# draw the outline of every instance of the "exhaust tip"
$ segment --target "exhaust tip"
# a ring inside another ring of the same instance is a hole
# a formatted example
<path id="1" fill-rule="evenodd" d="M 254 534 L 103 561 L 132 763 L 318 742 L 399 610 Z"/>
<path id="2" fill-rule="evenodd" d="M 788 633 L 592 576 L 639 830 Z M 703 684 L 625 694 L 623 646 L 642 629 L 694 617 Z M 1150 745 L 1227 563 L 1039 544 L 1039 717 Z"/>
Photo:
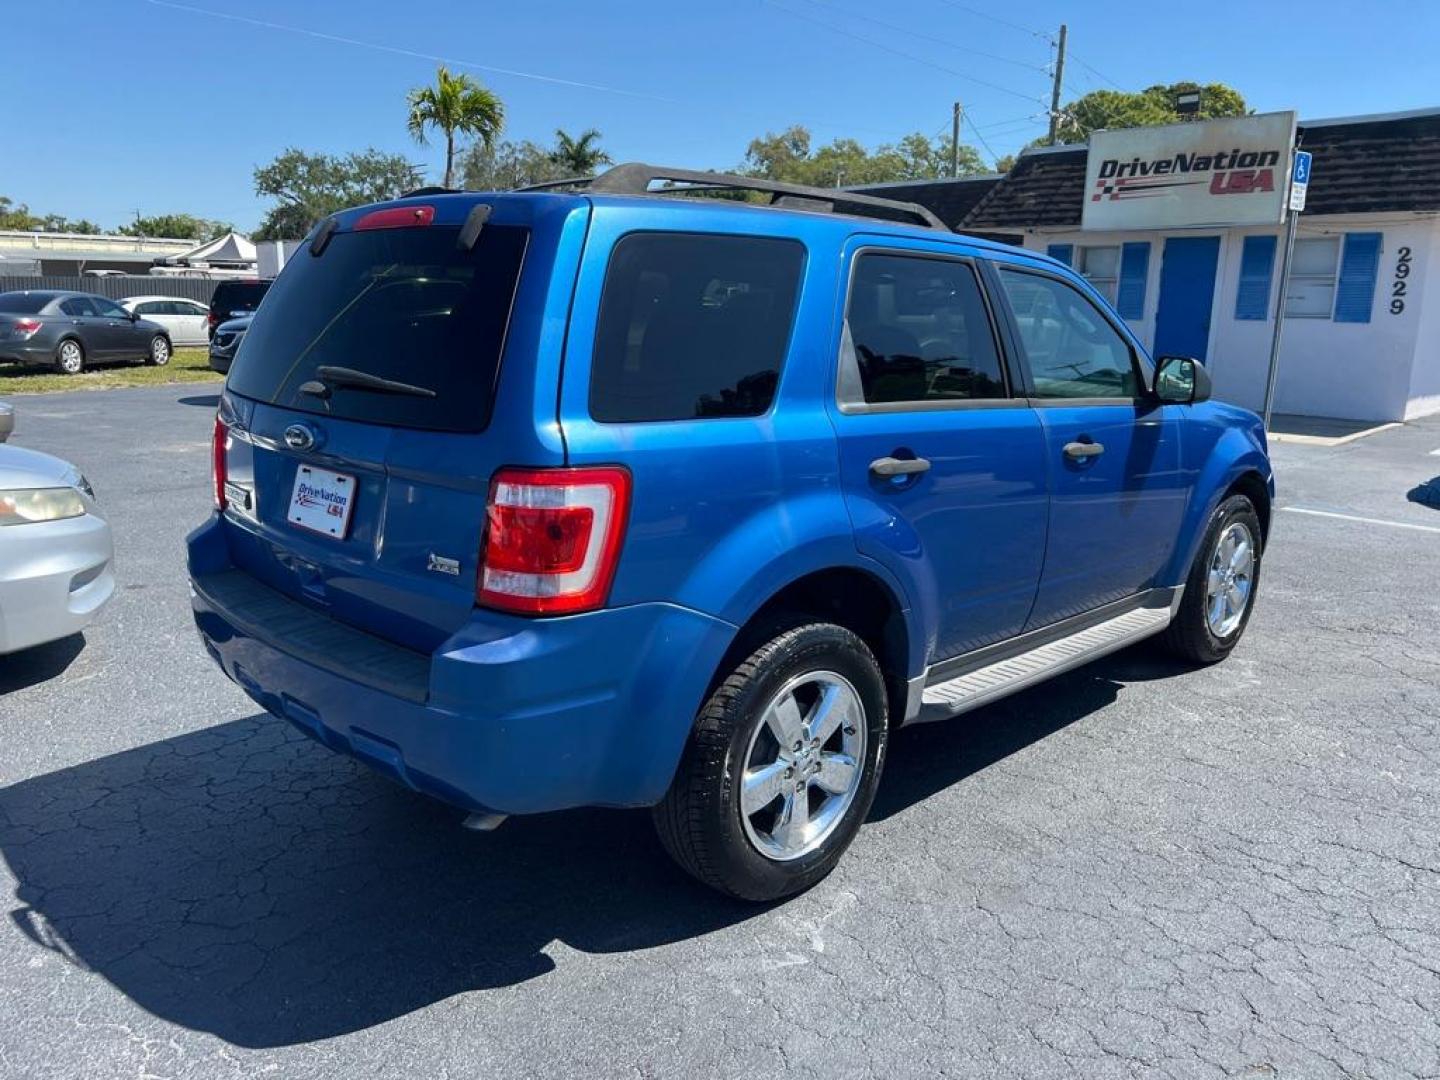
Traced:
<path id="1" fill-rule="evenodd" d="M 486 832 L 495 831 L 510 815 L 499 813 L 482 813 L 476 812 L 468 815 L 462 822 L 462 827 L 468 830 Z"/>

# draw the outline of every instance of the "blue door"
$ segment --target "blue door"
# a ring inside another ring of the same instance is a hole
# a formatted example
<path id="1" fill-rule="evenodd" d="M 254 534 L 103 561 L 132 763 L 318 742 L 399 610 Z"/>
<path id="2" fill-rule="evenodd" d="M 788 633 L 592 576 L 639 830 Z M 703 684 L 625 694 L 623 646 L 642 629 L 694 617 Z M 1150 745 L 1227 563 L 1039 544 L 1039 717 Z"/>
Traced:
<path id="1" fill-rule="evenodd" d="M 1048 508 L 1045 435 L 1038 415 L 1021 396 L 1011 396 L 974 266 L 949 249 L 887 240 L 884 251 L 853 241 L 841 270 L 850 290 L 838 343 L 839 376 L 829 409 L 838 438 L 842 485 L 858 548 L 905 583 L 911 604 L 925 628 L 928 661 L 946 659 L 1020 633 L 1033 603 L 1044 556 Z"/>
<path id="2" fill-rule="evenodd" d="M 1203 361 L 1207 355 L 1219 249 L 1219 236 L 1167 237 L 1164 246 L 1153 353 L 1157 357 L 1171 355 L 1189 356 Z"/>
<path id="3" fill-rule="evenodd" d="M 1032 401 L 1044 429 L 1050 503 L 1042 578 L 1025 629 L 1039 628 L 1135 595 L 1153 584 L 1172 553 L 1187 500 L 1189 479 L 1181 472 L 1176 406 L 1161 406 L 1145 392 L 1146 368 L 1128 340 L 1090 296 L 1060 276 L 1000 265 L 998 275 L 1029 375 Z"/>

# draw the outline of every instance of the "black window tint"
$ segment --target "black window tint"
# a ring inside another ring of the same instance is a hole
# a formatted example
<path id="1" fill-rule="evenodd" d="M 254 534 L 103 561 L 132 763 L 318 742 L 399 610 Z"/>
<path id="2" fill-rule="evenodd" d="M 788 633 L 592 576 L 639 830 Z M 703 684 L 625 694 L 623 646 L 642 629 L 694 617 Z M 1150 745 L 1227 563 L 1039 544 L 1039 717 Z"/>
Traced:
<path id="1" fill-rule="evenodd" d="M 223 313 L 227 319 L 230 311 L 252 311 L 256 309 L 272 283 L 268 281 L 221 281 L 212 297 L 211 309 Z"/>
<path id="2" fill-rule="evenodd" d="M 248 330 L 245 349 L 230 372 L 228 386 L 238 394 L 299 410 L 373 423 L 444 431 L 477 431 L 486 427 L 529 230 L 512 226 L 486 225 L 471 250 L 457 245 L 458 228 L 437 226 L 336 233 L 318 258 L 303 249 L 274 284 Z M 328 399 L 300 388 L 319 378 L 321 366 L 348 368 L 434 392 L 434 397 L 379 393 L 333 381 Z"/>
<path id="3" fill-rule="evenodd" d="M 64 314 L 77 317 L 85 317 L 96 316 L 98 312 L 93 302 L 88 296 L 69 297 L 61 303 L 61 309 Z"/>
<path id="4" fill-rule="evenodd" d="M 39 313 L 53 298 L 51 294 L 18 292 L 0 293 L 0 311 L 9 313 L 28 314 Z"/>
<path id="5" fill-rule="evenodd" d="M 1131 348 L 1091 301 L 1075 289 L 1055 278 L 1000 268 L 1000 275 L 1017 325 L 1037 397 L 1048 398 L 1137 397 L 1138 383 Z"/>
<path id="6" fill-rule="evenodd" d="M 92 299 L 96 312 L 101 316 L 111 318 L 127 318 L 128 314 L 123 307 L 109 299 L 97 296 Z"/>
<path id="7" fill-rule="evenodd" d="M 618 241 L 610 259 L 601 302 L 592 361 L 589 401 L 591 415 L 601 422 L 635 422 L 760 415 L 768 410 L 773 399 L 791 333 L 805 249 L 797 242 L 779 239 L 687 234 L 639 233 Z"/>
<path id="8" fill-rule="evenodd" d="M 862 254 L 856 262 L 847 309 L 845 347 L 842 363 L 841 400 L 861 400 L 869 404 L 1001 398 L 1006 394 L 998 351 L 973 267 L 955 260 L 883 254 Z"/>

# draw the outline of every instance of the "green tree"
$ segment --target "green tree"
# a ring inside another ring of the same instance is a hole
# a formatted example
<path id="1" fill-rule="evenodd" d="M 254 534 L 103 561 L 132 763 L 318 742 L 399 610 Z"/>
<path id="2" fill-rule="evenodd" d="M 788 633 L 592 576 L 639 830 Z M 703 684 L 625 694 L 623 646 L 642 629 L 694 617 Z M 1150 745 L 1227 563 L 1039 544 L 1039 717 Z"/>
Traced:
<path id="1" fill-rule="evenodd" d="M 475 136 L 484 145 L 491 144 L 503 127 L 504 108 L 500 98 L 468 75 L 452 75 L 443 65 L 437 68 L 437 79 L 435 85 L 415 88 L 410 91 L 407 99 L 409 107 L 408 128 L 418 145 L 427 145 L 427 132 L 432 128 L 444 131 L 446 144 L 444 186 L 451 187 L 454 173 L 455 137 L 457 133 Z"/>
<path id="2" fill-rule="evenodd" d="M 588 128 L 576 138 L 561 129 L 556 130 L 556 145 L 550 156 L 555 163 L 560 166 L 567 176 L 576 177 L 593 175 L 600 166 L 611 163 L 611 157 L 598 145 L 601 134 L 596 128 Z"/>
<path id="3" fill-rule="evenodd" d="M 576 175 L 555 159 L 553 151 L 526 140 L 516 142 L 507 140 L 488 145 L 477 142 L 463 154 L 459 163 L 460 183 L 466 190 L 503 191 L 534 184 L 563 179 Z"/>
<path id="4" fill-rule="evenodd" d="M 42 219 L 31 214 L 26 204 L 15 204 L 8 196 L 0 196 L 0 229 L 4 229 L 28 231 L 38 229 L 42 223 Z"/>
<path id="5" fill-rule="evenodd" d="M 1094 91 L 1062 107 L 1058 136 L 1059 142 L 1070 143 L 1084 142 L 1092 131 L 1103 128 L 1116 129 L 1158 125 L 1176 122 L 1183 118 L 1174 109 L 1174 97 L 1179 92 L 1199 90 L 1202 96 L 1199 119 L 1244 116 L 1251 112 L 1242 95 L 1231 87 L 1218 83 L 1202 85 L 1190 80 L 1169 84 L 1157 84 L 1137 93 L 1109 90 Z M 1043 145 L 1047 139 L 1041 138 L 1032 145 Z"/>
<path id="6" fill-rule="evenodd" d="M 124 235 L 167 238 L 182 238 L 200 241 L 208 241 L 234 231 L 234 226 L 228 222 L 206 219 L 183 213 L 175 213 L 144 217 L 137 217 L 133 223 L 120 228 L 119 232 Z"/>
<path id="7" fill-rule="evenodd" d="M 93 221 L 84 218 L 76 219 L 70 219 L 58 214 L 47 214 L 39 221 L 38 230 L 45 232 L 64 232 L 94 235 L 110 232 Z"/>
<path id="8" fill-rule="evenodd" d="M 255 239 L 301 239 L 319 219 L 344 208 L 393 198 L 417 186 L 421 169 L 401 156 L 372 149 L 343 156 L 304 152 L 292 146 L 268 164 L 254 169 L 255 193 L 277 200 L 253 235 Z"/>
<path id="9" fill-rule="evenodd" d="M 940 178 L 950 174 L 951 152 L 950 139 L 933 140 L 920 133 L 909 134 L 894 144 L 887 144 L 868 150 L 854 139 L 838 139 L 816 150 L 809 130 L 797 124 L 779 133 L 769 133 L 750 142 L 741 171 L 752 176 L 819 187 L 844 186 Z M 980 155 L 974 148 L 961 143 L 958 156 L 959 176 L 972 175 L 986 171 Z"/>

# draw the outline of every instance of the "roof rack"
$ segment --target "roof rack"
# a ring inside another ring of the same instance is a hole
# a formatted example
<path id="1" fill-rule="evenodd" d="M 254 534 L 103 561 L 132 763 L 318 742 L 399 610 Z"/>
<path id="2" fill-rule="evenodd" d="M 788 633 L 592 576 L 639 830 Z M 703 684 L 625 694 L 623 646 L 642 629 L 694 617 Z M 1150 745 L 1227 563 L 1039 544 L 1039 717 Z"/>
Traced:
<path id="1" fill-rule="evenodd" d="M 707 191 L 751 191 L 769 194 L 771 206 L 795 206 L 881 218 L 898 216 L 915 224 L 949 233 L 951 229 L 929 209 L 918 204 L 845 190 L 820 188 L 723 173 L 703 172 L 637 163 L 628 163 L 616 166 L 597 176 L 565 179 L 526 186 L 515 190 L 535 191 L 566 187 L 584 187 L 595 193 L 634 195 L 663 195 Z M 679 186 L 652 190 L 650 185 L 658 180 Z"/>

